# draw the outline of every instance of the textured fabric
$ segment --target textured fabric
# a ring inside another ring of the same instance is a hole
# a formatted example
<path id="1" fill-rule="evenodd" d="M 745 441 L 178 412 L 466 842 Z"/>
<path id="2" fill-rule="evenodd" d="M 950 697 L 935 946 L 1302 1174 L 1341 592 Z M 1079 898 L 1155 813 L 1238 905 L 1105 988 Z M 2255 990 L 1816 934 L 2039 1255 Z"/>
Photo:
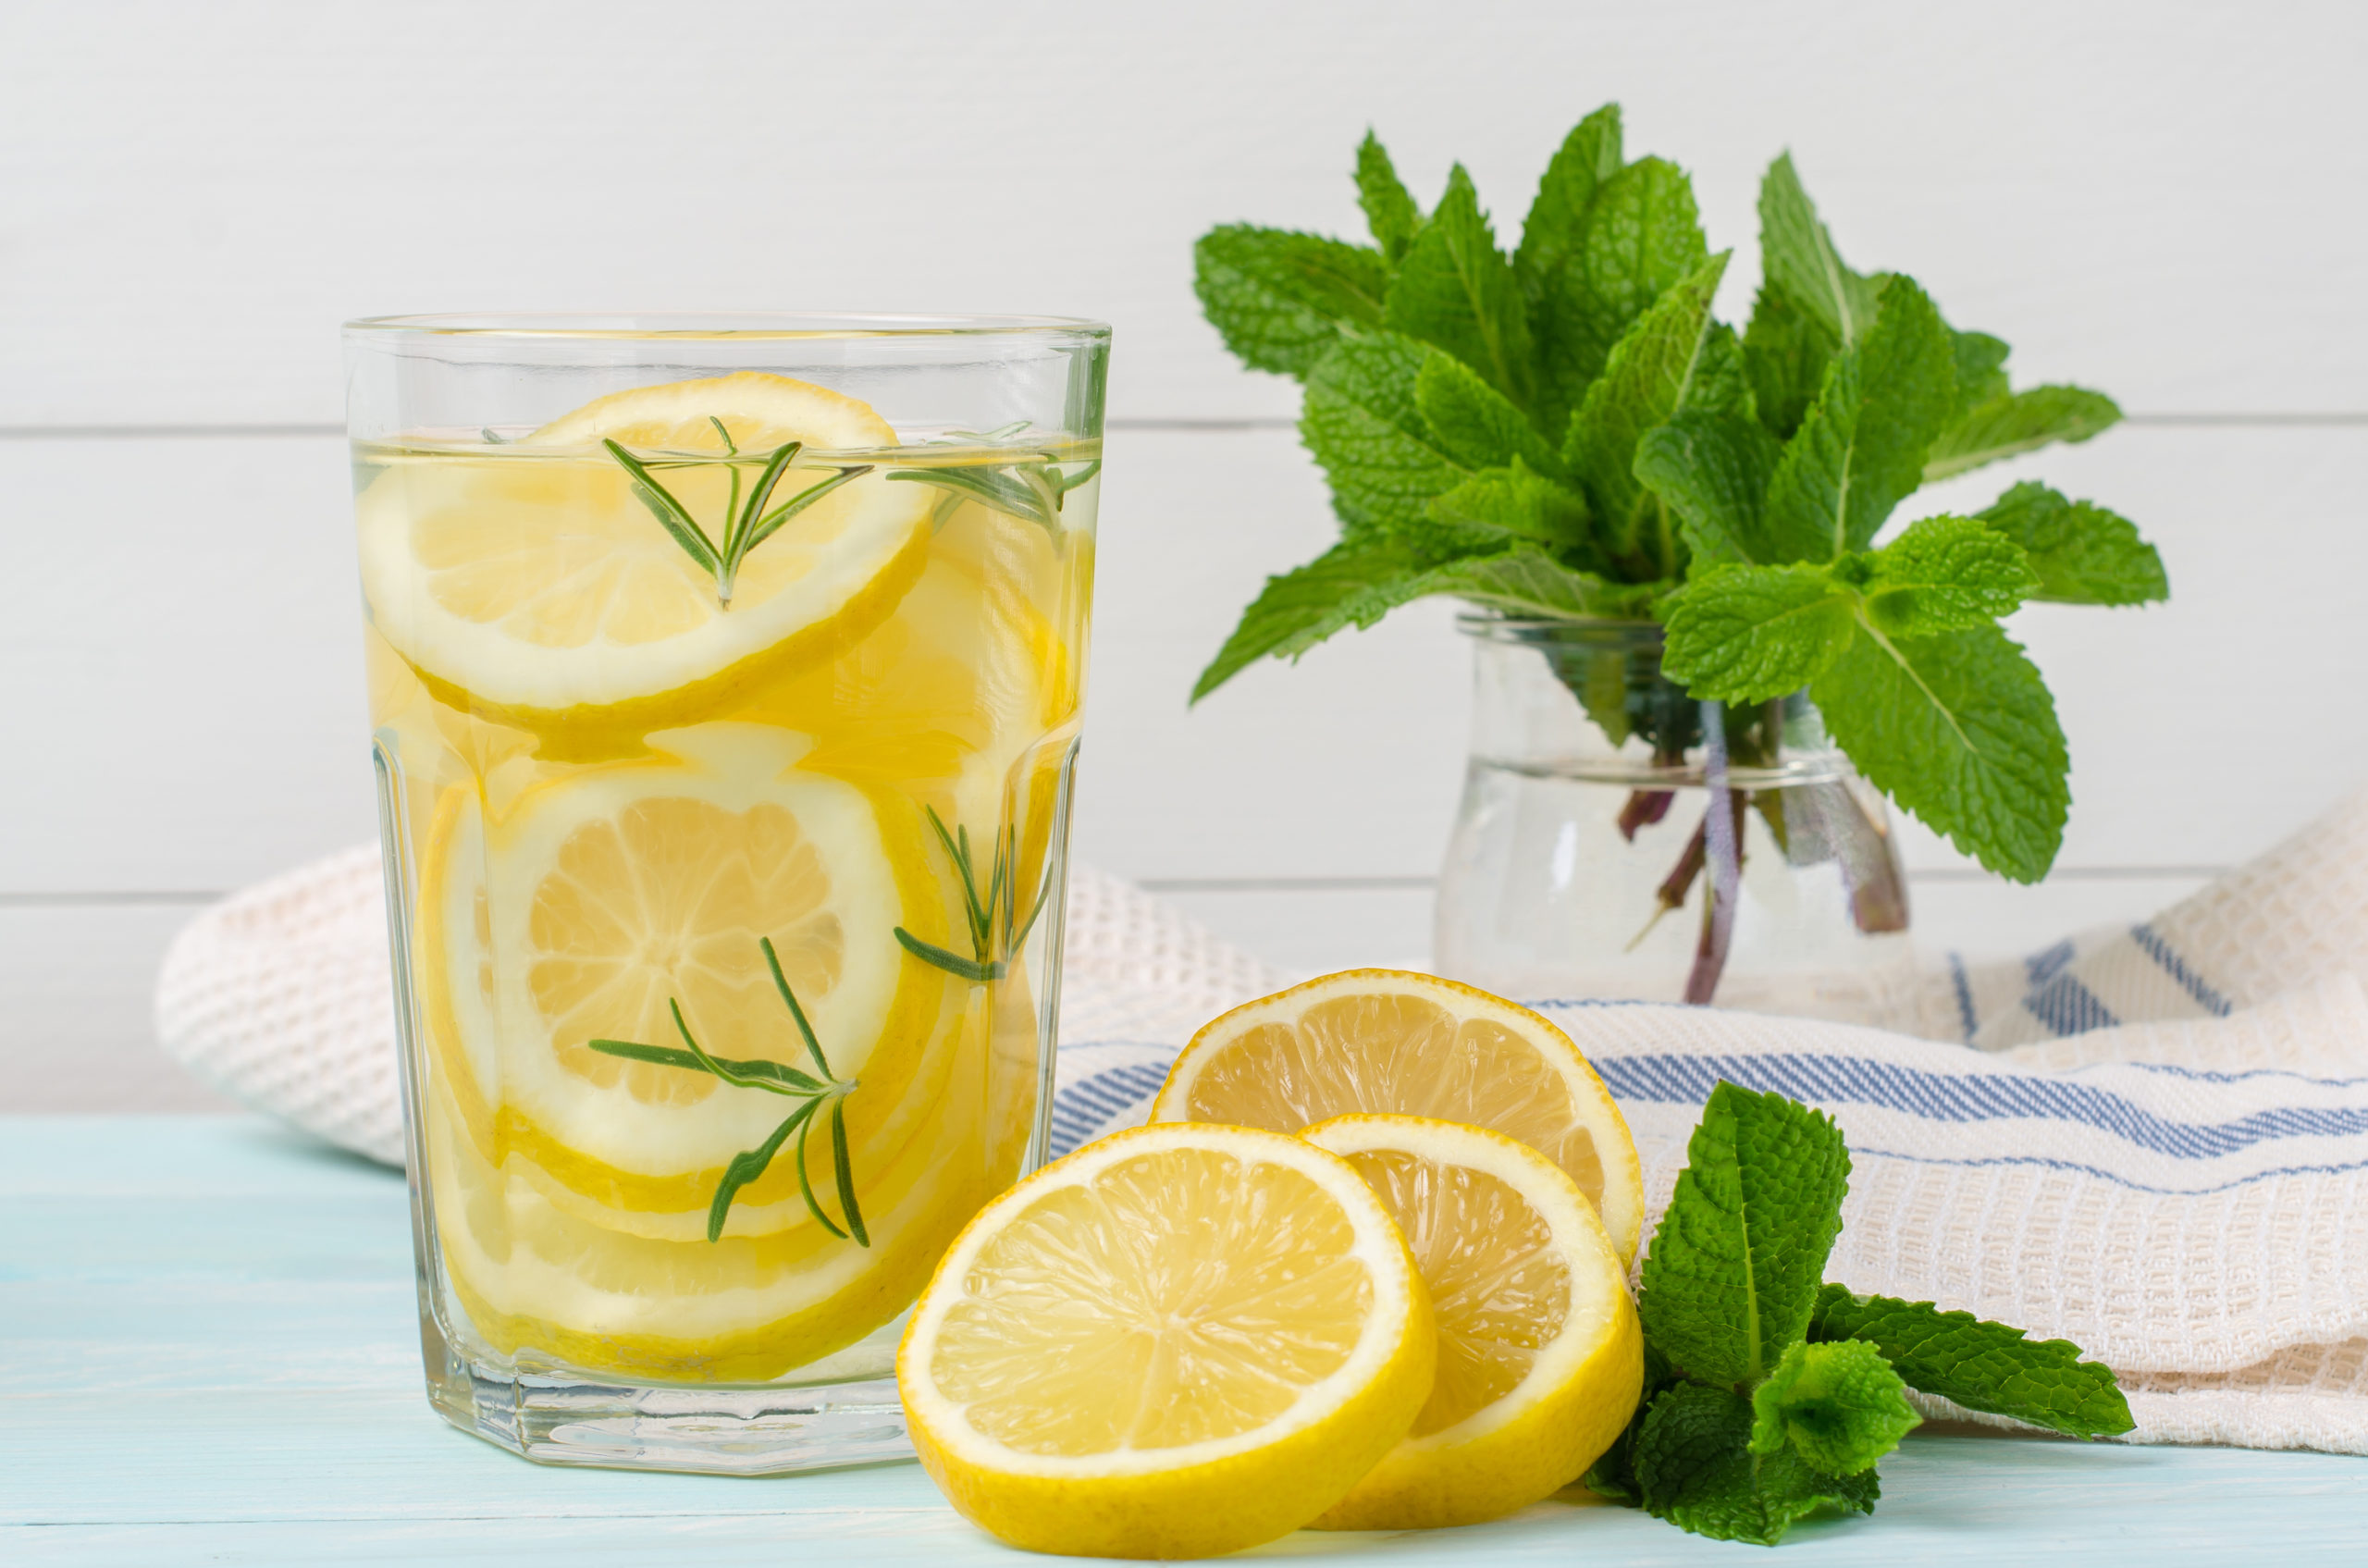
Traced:
<path id="1" fill-rule="evenodd" d="M 1538 1002 L 1594 1059 L 1631 1119 L 1646 1166 L 1649 1213 L 1665 1204 L 1701 1100 L 1720 1078 L 1780 1091 L 1832 1111 L 1847 1133 L 1856 1161 L 1845 1228 L 1829 1273 L 1855 1289 L 1941 1303 L 2075 1340 L 2121 1374 L 2142 1439 L 2307 1447 L 2368 1453 L 2368 1001 L 2356 976 L 2368 969 L 2368 801 L 2358 798 L 2250 866 L 2140 926 L 2086 933 L 2007 965 L 1938 967 L 1926 986 L 1922 1038 L 1833 1024 L 1652 1005 Z M 158 1027 L 167 1048 L 230 1095 L 383 1161 L 402 1157 L 376 853 L 357 849 L 255 888 L 204 912 L 173 945 L 158 986 Z M 1176 1051 L 1200 1023 L 1289 979 L 1127 884 L 1082 868 L 1071 875 L 1053 1135 L 1056 1154 L 1141 1118 Z"/>
<path id="2" fill-rule="evenodd" d="M 1916 1032 L 1995 1051 L 2138 1020 L 2215 1018 L 2356 968 L 2368 968 L 2368 791 L 2362 791 L 2252 862 L 2137 925 L 2101 927 L 2052 943 L 2018 959 L 1971 967 L 1953 955 L 1927 982 Z"/>

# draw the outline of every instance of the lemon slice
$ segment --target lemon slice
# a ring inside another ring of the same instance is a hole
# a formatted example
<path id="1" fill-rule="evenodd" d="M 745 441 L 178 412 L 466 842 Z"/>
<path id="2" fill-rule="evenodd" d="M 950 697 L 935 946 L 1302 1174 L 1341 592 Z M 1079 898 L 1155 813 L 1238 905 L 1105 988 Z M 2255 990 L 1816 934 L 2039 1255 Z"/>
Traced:
<path id="1" fill-rule="evenodd" d="M 611 1206 L 703 1212 L 730 1157 L 762 1142 L 787 1109 L 777 1096 L 730 1087 L 707 1075 L 594 1053 L 593 1038 L 678 1046 L 669 1003 L 679 1002 L 694 1036 L 717 1056 L 810 1065 L 766 968 L 758 939 L 769 938 L 838 1076 L 859 1083 L 845 1102 L 851 1144 L 860 1159 L 884 1156 L 928 1114 L 953 1043 L 942 1027 L 968 1004 L 968 986 L 908 956 L 892 934 L 900 925 L 929 941 L 946 941 L 949 893 L 931 873 L 919 813 L 906 801 L 799 770 L 804 738 L 758 726 L 718 723 L 653 735 L 650 759 L 584 767 L 524 792 L 512 812 L 488 822 L 467 789 L 452 790 L 432 833 L 420 899 L 423 991 L 466 1118 L 489 1158 L 518 1149 L 564 1183 Z M 746 1193 L 752 1206 L 788 1200 L 796 1174 L 785 1160 Z"/>
<path id="2" fill-rule="evenodd" d="M 900 1389 L 919 1459 L 959 1512 L 1006 1541 L 1043 1552 L 1171 1558 L 1214 1555 L 1268 1540 L 1305 1523 L 1338 1499 L 1405 1433 L 1430 1388 L 1436 1344 L 1427 1298 L 1403 1241 L 1375 1195 L 1346 1163 L 1305 1142 L 1238 1127 L 1151 1127 L 1108 1137 L 1037 1173 L 985 1207 L 948 1252 L 917 1308 L 897 1358 Z"/>
<path id="3" fill-rule="evenodd" d="M 1498 1516 L 1541 1499 L 1574 1480 L 1614 1441 L 1634 1413 L 1642 1384 L 1642 1334 L 1622 1266 L 1594 1208 L 1565 1173 L 1525 1144 L 1477 1128 L 1421 1117 L 1352 1115 L 1320 1122 L 1301 1136 L 1347 1159 L 1374 1188 L 1406 1236 L 1433 1302 L 1439 1348 L 1433 1391 L 1408 1436 L 1315 1525 L 1327 1529 L 1406 1529 L 1463 1525 Z"/>
<path id="4" fill-rule="evenodd" d="M 788 377 L 748 373 L 633 389 L 600 399 L 512 445 L 389 451 L 357 501 L 363 584 L 373 625 L 453 706 L 554 736 L 590 756 L 607 736 L 649 728 L 755 684 L 771 670 L 845 647 L 887 614 L 922 567 L 931 495 L 925 487 L 888 482 L 878 469 L 817 500 L 754 549 L 740 567 L 728 611 L 713 580 L 656 520 L 602 440 L 653 452 L 724 457 L 720 424 L 741 453 L 766 453 L 795 439 L 817 453 L 894 446 L 896 433 L 864 403 Z M 724 464 L 670 468 L 664 482 L 715 537 L 732 488 Z M 773 494 L 783 500 L 838 472 L 836 464 L 791 467 Z"/>
<path id="5" fill-rule="evenodd" d="M 1295 1132 L 1320 1120 L 1352 1112 L 1398 1113 L 1466 1123 L 1497 1130 L 1536 1148 L 1562 1168 L 1596 1205 L 1623 1263 L 1634 1257 L 1644 1215 L 1640 1166 L 1625 1120 L 1597 1074 L 1566 1035 L 1540 1015 L 1469 986 L 1412 972 L 1363 969 L 1326 976 L 1234 1009 L 1202 1028 L 1179 1056 L 1154 1103 L 1152 1120 L 1224 1122 Z"/>
<path id="6" fill-rule="evenodd" d="M 1000 1178 L 980 1141 L 988 1130 L 980 1117 L 947 1117 L 941 1138 L 911 1141 L 890 1169 L 865 1171 L 865 1204 L 870 1244 L 865 1248 L 808 1225 L 762 1235 L 667 1241 L 620 1233 L 586 1219 L 558 1201 L 536 1167 L 515 1154 L 497 1168 L 462 1130 L 445 1084 L 433 1085 L 426 1176 L 444 1276 L 473 1327 L 494 1351 L 595 1371 L 671 1381 L 747 1382 L 775 1378 L 855 1342 L 904 1310 L 959 1228 L 1006 1177 L 1018 1154 L 1014 1149 Z"/>

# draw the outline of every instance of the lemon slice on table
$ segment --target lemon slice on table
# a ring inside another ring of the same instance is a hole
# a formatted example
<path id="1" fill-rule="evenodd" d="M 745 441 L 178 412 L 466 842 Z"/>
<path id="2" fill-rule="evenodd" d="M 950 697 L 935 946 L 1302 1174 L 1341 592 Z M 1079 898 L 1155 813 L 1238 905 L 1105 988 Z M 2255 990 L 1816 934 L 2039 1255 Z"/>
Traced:
<path id="1" fill-rule="evenodd" d="M 866 404 L 788 377 L 748 373 L 632 389 L 598 400 L 513 444 L 389 453 L 357 501 L 362 575 L 372 624 L 453 706 L 541 733 L 549 755 L 598 755 L 628 748 L 622 738 L 725 702 L 771 671 L 835 651 L 883 619 L 919 572 L 929 537 L 930 490 L 888 481 L 877 468 L 821 496 L 754 549 L 739 567 L 728 610 L 716 582 L 652 514 L 630 473 L 601 444 L 611 440 L 656 460 L 708 459 L 663 472 L 662 480 L 714 539 L 734 492 L 727 447 L 759 456 L 796 440 L 817 454 L 894 445 L 896 433 Z M 840 465 L 806 466 L 801 457 L 771 493 L 780 502 L 836 475 Z"/>
<path id="2" fill-rule="evenodd" d="M 1539 1151 L 1563 1169 L 1596 1205 L 1623 1263 L 1634 1256 L 1643 1218 L 1641 1171 L 1632 1136 L 1610 1093 L 1569 1037 L 1540 1015 L 1467 985 L 1406 970 L 1357 969 L 1319 978 L 1234 1009 L 1202 1028 L 1179 1056 L 1154 1102 L 1152 1120 L 1233 1123 L 1294 1132 L 1332 1117 L 1357 1112 L 1406 1114 L 1464 1123 L 1500 1131 Z"/>
<path id="3" fill-rule="evenodd" d="M 1407 1430 L 1430 1387 L 1436 1349 L 1430 1305 L 1404 1242 L 1378 1199 L 1348 1164 L 1305 1142 L 1239 1127 L 1141 1128 L 1101 1141 L 1039 1172 L 988 1204 L 947 1253 L 918 1306 L 899 1353 L 897 1376 L 919 1457 L 958 1511 L 1002 1538 L 1034 1550 L 1173 1559 L 1223 1553 L 1284 1535 L 1336 1502 Z"/>
<path id="4" fill-rule="evenodd" d="M 1405 1235 L 1433 1301 L 1439 1347 L 1433 1391 L 1408 1436 L 1315 1525 L 1327 1529 L 1405 1529 L 1462 1525 L 1501 1515 L 1537 1500 L 1578 1478 L 1628 1425 L 1642 1387 L 1642 1335 L 1621 1262 L 1593 1206 L 1567 1174 L 1525 1144 L 1481 1129 L 1422 1117 L 1351 1115 L 1318 1123 L 1301 1136 L 1347 1159 L 1375 1190 Z"/>
<path id="5" fill-rule="evenodd" d="M 759 726 L 717 723 L 652 735 L 650 759 L 583 767 L 524 791 L 509 812 L 488 821 L 465 785 L 450 792 L 431 833 L 421 892 L 422 990 L 463 1119 L 488 1159 L 523 1155 L 564 1185 L 614 1208 L 703 1213 L 731 1156 L 762 1142 L 789 1107 L 779 1096 L 732 1087 L 707 1074 L 594 1052 L 594 1038 L 679 1047 L 670 1004 L 679 1003 L 693 1035 L 714 1056 L 811 1067 L 758 947 L 768 938 L 838 1078 L 858 1082 L 844 1105 L 857 1167 L 884 1158 L 932 1112 L 969 988 L 908 956 L 893 936 L 898 925 L 940 945 L 948 939 L 950 894 L 933 872 L 921 813 L 906 800 L 800 770 L 803 738 Z M 742 1196 L 752 1208 L 796 1205 L 794 1162 L 784 1159 Z"/>

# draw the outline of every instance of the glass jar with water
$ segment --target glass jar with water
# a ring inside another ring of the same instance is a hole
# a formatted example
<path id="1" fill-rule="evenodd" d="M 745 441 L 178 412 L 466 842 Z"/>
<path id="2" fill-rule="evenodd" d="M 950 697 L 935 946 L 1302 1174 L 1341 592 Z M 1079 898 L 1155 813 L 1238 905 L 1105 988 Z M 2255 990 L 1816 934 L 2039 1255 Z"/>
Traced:
<path id="1" fill-rule="evenodd" d="M 1855 773 L 1806 694 L 1748 708 L 1697 702 L 1660 673 L 1661 628 L 1648 622 L 1520 620 L 1472 613 L 1458 623 L 1475 646 L 1475 694 L 1470 767 L 1439 884 L 1435 950 L 1441 973 L 1511 996 L 1671 1000 L 1886 1026 L 1906 1015 L 1915 975 L 1906 883 L 1882 796 Z"/>

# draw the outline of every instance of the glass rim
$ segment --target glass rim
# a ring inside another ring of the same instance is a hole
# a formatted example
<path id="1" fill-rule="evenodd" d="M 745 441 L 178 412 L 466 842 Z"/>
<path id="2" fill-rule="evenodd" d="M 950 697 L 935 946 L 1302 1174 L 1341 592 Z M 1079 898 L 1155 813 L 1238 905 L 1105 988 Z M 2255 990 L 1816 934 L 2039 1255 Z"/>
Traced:
<path id="1" fill-rule="evenodd" d="M 342 333 L 354 338 L 442 338 L 550 340 L 736 341 L 1021 337 L 1107 339 L 1111 326 L 1090 318 L 1046 315 L 823 312 L 489 312 L 388 315 L 352 318 L 342 324 Z"/>
<path id="2" fill-rule="evenodd" d="M 1665 633 L 1660 623 L 1647 619 L 1622 617 L 1517 617 L 1479 611 L 1464 611 L 1455 616 L 1458 631 L 1480 640 L 1512 643 L 1560 641 L 1642 644 L 1660 642 Z"/>

